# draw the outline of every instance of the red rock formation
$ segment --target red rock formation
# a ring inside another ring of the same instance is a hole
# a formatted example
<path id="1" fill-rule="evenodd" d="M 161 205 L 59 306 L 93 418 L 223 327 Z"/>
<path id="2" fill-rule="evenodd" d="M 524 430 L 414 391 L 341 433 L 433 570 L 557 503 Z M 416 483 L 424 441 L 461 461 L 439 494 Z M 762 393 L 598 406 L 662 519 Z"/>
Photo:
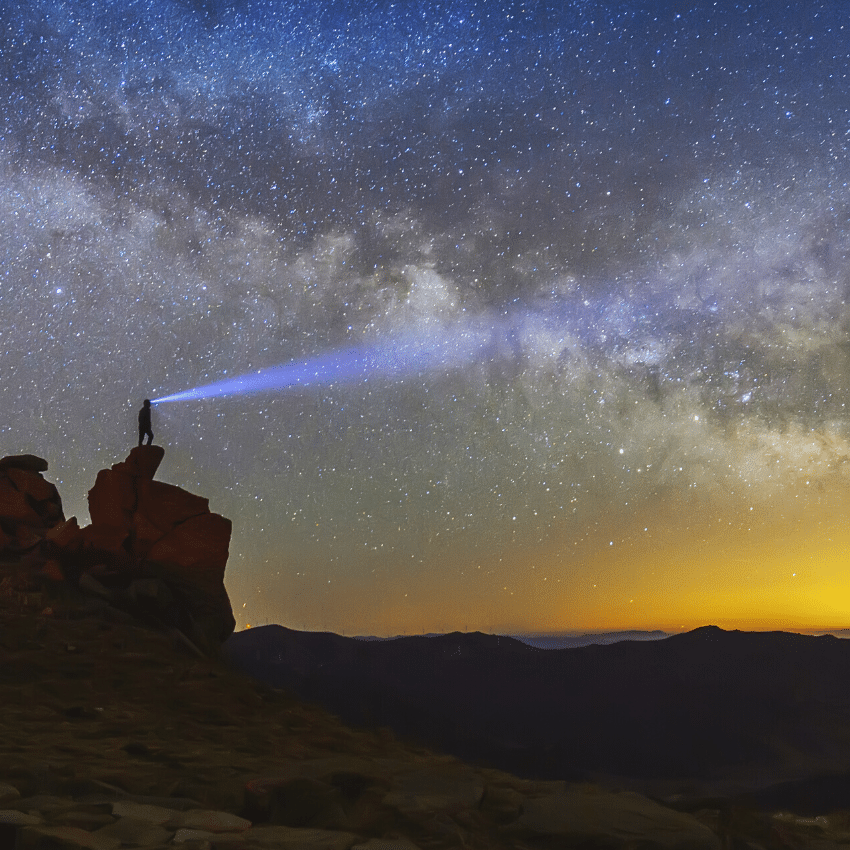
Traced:
<path id="1" fill-rule="evenodd" d="M 231 531 L 231 521 L 209 511 L 208 500 L 169 484 L 152 480 L 165 454 L 160 446 L 134 447 L 125 461 L 100 471 L 88 496 L 92 524 L 80 530 L 74 518 L 56 525 L 46 536 L 47 555 L 56 559 L 66 579 L 82 589 L 141 619 L 178 629 L 205 652 L 214 649 L 230 635 L 236 625 L 223 581 Z M 6 498 L 10 510 L 25 513 L 14 493 Z M 0 489 L 0 517 L 7 511 Z"/>
<path id="2" fill-rule="evenodd" d="M 19 556 L 37 546 L 51 529 L 65 521 L 60 498 L 55 486 L 44 479 L 41 473 L 47 470 L 47 461 L 33 455 L 7 456 L 0 461 L 0 555 L 7 558 Z"/>

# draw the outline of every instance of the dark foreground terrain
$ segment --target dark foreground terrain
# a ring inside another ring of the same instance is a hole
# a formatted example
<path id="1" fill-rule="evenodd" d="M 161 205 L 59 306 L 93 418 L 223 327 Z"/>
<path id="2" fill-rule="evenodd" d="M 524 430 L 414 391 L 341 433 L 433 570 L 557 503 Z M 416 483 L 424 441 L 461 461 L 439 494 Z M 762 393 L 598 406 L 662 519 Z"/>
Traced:
<path id="1" fill-rule="evenodd" d="M 225 645 L 230 661 L 253 676 L 323 705 L 354 725 L 382 725 L 472 761 L 536 778 L 607 781 L 667 796 L 731 796 L 819 815 L 827 808 L 850 806 L 850 642 L 830 636 L 813 637 L 781 632 L 743 633 L 707 627 L 663 640 L 557 650 L 538 650 L 513 639 L 474 633 L 368 642 L 327 634 L 293 632 L 277 625 L 234 634 Z"/>

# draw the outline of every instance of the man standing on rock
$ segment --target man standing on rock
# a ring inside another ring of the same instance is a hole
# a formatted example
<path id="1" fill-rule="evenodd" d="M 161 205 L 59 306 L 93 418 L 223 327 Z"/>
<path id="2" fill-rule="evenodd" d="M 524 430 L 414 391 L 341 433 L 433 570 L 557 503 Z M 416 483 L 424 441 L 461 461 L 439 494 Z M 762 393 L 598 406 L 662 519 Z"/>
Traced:
<path id="1" fill-rule="evenodd" d="M 139 446 L 143 445 L 143 441 L 146 435 L 148 438 L 148 445 L 153 444 L 153 437 L 151 417 L 151 403 L 149 399 L 145 399 L 143 405 L 138 414 L 139 432 Z"/>

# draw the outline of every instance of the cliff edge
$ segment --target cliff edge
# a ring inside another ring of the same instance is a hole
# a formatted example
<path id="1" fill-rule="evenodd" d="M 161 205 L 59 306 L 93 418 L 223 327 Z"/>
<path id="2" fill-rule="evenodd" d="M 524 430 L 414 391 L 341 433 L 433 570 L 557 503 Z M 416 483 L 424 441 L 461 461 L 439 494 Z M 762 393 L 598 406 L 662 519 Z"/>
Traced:
<path id="1" fill-rule="evenodd" d="M 231 521 L 210 511 L 208 500 L 154 478 L 165 454 L 161 446 L 138 446 L 121 462 L 100 471 L 88 496 L 91 524 L 81 529 L 75 517 L 65 520 L 57 489 L 41 476 L 48 463 L 30 454 L 0 459 L 0 557 L 17 559 L 25 569 L 18 572 L 18 579 L 49 585 L 55 594 L 78 592 L 92 599 L 89 607 L 107 607 L 146 624 L 176 630 L 200 653 L 213 653 L 234 630 L 235 622 L 223 581 L 231 533 Z"/>

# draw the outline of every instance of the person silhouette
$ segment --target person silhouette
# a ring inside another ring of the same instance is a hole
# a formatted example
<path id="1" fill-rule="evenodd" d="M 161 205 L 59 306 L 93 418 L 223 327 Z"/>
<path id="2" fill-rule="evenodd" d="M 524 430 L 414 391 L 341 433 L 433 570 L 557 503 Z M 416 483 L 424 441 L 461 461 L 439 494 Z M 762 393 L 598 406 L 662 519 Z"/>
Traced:
<path id="1" fill-rule="evenodd" d="M 153 444 L 153 437 L 151 417 L 151 403 L 149 399 L 145 399 L 143 405 L 138 414 L 139 432 L 139 446 L 143 445 L 143 441 L 146 435 L 148 438 L 148 445 Z"/>

